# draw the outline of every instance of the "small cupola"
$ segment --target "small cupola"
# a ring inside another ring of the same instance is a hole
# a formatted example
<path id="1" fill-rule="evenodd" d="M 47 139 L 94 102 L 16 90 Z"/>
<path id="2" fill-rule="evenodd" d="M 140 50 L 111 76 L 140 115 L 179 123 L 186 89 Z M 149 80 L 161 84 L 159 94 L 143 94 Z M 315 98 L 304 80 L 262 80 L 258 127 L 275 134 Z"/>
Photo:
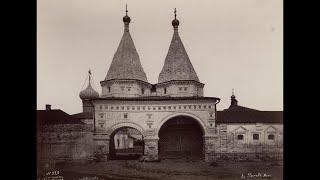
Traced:
<path id="1" fill-rule="evenodd" d="M 230 107 L 237 106 L 238 105 L 237 102 L 238 102 L 234 94 L 234 89 L 232 89 L 231 103 Z"/>
<path id="2" fill-rule="evenodd" d="M 79 97 L 82 99 L 90 99 L 97 98 L 99 97 L 99 93 L 92 88 L 91 83 L 91 70 L 88 71 L 89 76 L 89 80 L 87 88 L 83 90 L 79 93 Z"/>

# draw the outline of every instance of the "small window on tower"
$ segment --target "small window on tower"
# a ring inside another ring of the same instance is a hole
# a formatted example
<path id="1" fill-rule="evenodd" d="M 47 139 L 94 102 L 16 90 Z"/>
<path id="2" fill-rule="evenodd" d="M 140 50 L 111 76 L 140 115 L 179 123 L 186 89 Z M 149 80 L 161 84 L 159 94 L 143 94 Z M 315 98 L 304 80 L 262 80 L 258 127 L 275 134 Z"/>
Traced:
<path id="1" fill-rule="evenodd" d="M 111 87 L 108 87 L 108 92 L 111 92 Z"/>
<path id="2" fill-rule="evenodd" d="M 187 87 L 184 87 L 184 91 L 187 91 Z"/>
<path id="3" fill-rule="evenodd" d="M 167 92 L 167 89 L 165 87 L 164 89 L 164 94 L 168 93 Z"/>
<path id="4" fill-rule="evenodd" d="M 182 87 L 179 87 L 179 91 L 182 91 Z"/>
<path id="5" fill-rule="evenodd" d="M 142 90 L 142 94 L 144 94 L 144 89 L 142 88 L 141 92 Z"/>
<path id="6" fill-rule="evenodd" d="M 124 115 L 125 120 L 126 119 L 128 118 L 128 114 L 126 112 Z"/>

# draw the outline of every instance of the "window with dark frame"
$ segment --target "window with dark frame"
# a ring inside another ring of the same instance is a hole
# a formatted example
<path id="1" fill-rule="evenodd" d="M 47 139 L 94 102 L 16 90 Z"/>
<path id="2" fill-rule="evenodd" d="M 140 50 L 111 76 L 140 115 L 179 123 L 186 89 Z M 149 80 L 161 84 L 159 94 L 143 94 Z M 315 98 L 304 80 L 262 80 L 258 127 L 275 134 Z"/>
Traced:
<path id="1" fill-rule="evenodd" d="M 274 140 L 274 135 L 273 134 L 269 134 L 268 136 L 268 140 Z"/>
<path id="2" fill-rule="evenodd" d="M 128 118 L 128 114 L 126 112 L 124 115 L 125 120 L 126 119 Z"/>
<path id="3" fill-rule="evenodd" d="M 164 89 L 164 94 L 168 93 L 167 92 L 167 89 L 165 87 Z"/>
<path id="4" fill-rule="evenodd" d="M 253 134 L 253 140 L 259 140 L 259 134 Z"/>
<path id="5" fill-rule="evenodd" d="M 244 138 L 244 136 L 242 135 L 237 135 L 237 139 L 239 140 L 243 140 Z"/>

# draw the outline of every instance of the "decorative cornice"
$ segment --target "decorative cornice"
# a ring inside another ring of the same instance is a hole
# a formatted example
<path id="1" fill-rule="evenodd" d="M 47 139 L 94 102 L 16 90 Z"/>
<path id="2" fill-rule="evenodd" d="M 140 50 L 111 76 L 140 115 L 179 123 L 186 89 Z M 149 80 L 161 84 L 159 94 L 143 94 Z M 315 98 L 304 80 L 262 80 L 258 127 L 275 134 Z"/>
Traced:
<path id="1" fill-rule="evenodd" d="M 181 85 L 182 84 L 194 84 L 198 86 L 199 87 L 203 88 L 205 84 L 194 80 L 170 80 L 172 81 L 168 81 L 160 83 L 155 84 L 156 87 L 160 87 L 167 86 L 173 84 Z"/>
<path id="2" fill-rule="evenodd" d="M 141 85 L 150 87 L 151 89 L 152 85 L 152 84 L 149 83 L 138 79 L 112 79 L 108 80 L 100 81 L 101 86 L 113 84 L 116 83 L 114 84 L 127 83 L 137 83 Z"/>

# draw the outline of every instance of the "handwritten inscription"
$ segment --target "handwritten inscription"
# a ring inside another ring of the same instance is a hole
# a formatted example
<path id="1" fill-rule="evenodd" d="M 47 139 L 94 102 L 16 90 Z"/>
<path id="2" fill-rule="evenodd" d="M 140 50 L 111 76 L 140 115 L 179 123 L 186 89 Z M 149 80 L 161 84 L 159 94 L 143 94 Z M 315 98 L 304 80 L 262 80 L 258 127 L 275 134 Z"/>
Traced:
<path id="1" fill-rule="evenodd" d="M 249 178 L 247 179 L 252 178 L 271 178 L 272 176 L 271 174 L 263 173 L 258 172 L 260 173 L 252 173 L 250 172 L 246 174 L 241 174 L 241 179 L 244 179 Z"/>

